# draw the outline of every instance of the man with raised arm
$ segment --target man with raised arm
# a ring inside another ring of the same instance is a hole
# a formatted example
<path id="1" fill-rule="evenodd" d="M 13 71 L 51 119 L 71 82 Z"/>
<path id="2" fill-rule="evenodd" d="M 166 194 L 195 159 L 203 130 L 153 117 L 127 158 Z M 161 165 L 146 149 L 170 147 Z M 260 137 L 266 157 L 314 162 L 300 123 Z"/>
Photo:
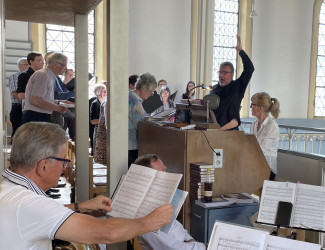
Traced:
<path id="1" fill-rule="evenodd" d="M 170 222 L 173 211 L 171 204 L 161 206 L 145 217 L 137 219 L 124 219 L 120 218 L 100 219 L 82 213 L 96 210 L 111 211 L 111 200 L 103 195 L 87 201 L 64 206 L 49 197 L 44 193 L 51 187 L 55 187 L 63 170 L 68 167 L 71 161 L 65 158 L 67 137 L 65 131 L 57 124 L 41 122 L 31 122 L 21 126 L 16 132 L 13 141 L 10 158 L 10 169 L 5 170 L 3 174 L 4 179 L 0 186 L 0 249 L 52 249 L 52 240 L 56 239 L 87 244 L 101 243 L 108 244 L 125 241 L 139 235 L 157 230 Z"/>
<path id="2" fill-rule="evenodd" d="M 230 62 L 224 62 L 220 64 L 219 75 L 219 83 L 214 86 L 210 94 L 215 94 L 219 96 L 220 100 L 220 103 L 218 108 L 214 110 L 217 122 L 220 126 L 220 130 L 238 130 L 239 125 L 241 124 L 240 119 L 240 108 L 241 102 L 244 96 L 246 89 L 254 71 L 254 67 L 252 62 L 248 56 L 242 48 L 241 39 L 239 35 L 237 37 L 237 45 L 235 48 L 239 54 L 242 59 L 244 69 L 242 73 L 238 79 L 233 80 L 234 72 L 234 65 Z"/>

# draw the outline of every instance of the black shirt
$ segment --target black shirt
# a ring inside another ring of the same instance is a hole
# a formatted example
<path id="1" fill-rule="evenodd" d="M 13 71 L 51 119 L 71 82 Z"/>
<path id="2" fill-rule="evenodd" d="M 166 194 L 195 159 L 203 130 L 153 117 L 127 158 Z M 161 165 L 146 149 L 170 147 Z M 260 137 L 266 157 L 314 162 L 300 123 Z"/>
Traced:
<path id="1" fill-rule="evenodd" d="M 35 72 L 30 66 L 27 70 L 23 72 L 18 76 L 17 87 L 17 93 L 25 93 L 25 90 L 30 77 Z"/>
<path id="2" fill-rule="evenodd" d="M 235 119 L 238 121 L 238 125 L 235 129 L 241 124 L 240 119 L 240 114 L 239 114 L 241 102 L 244 96 L 246 89 L 254 71 L 254 66 L 247 54 L 242 50 L 239 53 L 242 59 L 244 69 L 240 77 L 234 81 L 231 81 L 228 85 L 221 87 L 220 83 L 214 86 L 210 94 L 215 94 L 219 96 L 220 100 L 220 104 L 218 108 L 214 112 L 218 123 L 221 127 L 228 123 L 233 119 Z"/>

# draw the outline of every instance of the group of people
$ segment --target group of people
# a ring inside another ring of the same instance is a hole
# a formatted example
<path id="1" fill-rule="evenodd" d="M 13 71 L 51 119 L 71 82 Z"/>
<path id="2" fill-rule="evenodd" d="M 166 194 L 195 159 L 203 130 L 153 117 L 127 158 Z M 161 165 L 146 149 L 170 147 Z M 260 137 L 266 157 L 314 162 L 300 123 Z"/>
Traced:
<path id="1" fill-rule="evenodd" d="M 18 63 L 20 70 L 26 70 L 18 75 L 18 79 L 24 79 L 26 83 L 26 91 L 22 92 L 19 87 L 13 89 L 12 96 L 18 100 L 19 94 L 24 101 L 22 120 L 23 125 L 16 129 L 13 141 L 10 158 L 10 169 L 5 170 L 3 174 L 4 179 L 0 186 L 0 230 L 1 234 L 0 249 L 50 249 L 54 239 L 91 244 L 96 243 L 110 244 L 127 240 L 137 236 L 143 249 L 205 249 L 205 245 L 194 240 L 186 231 L 180 223 L 175 220 L 170 233 L 151 233 L 170 222 L 173 212 L 172 206 L 167 204 L 156 209 L 144 218 L 132 219 L 113 218 L 105 220 L 95 218 L 83 213 L 96 210 L 111 211 L 111 200 L 103 195 L 84 202 L 69 204 L 64 206 L 53 200 L 48 198 L 45 192 L 56 185 L 61 174 L 72 162 L 66 158 L 66 143 L 68 138 L 63 128 L 57 124 L 49 123 L 53 110 L 63 114 L 69 110 L 56 102 L 54 90 L 58 89 L 58 94 L 66 92 L 57 85 L 57 76 L 66 73 L 67 57 L 60 53 L 54 53 L 47 59 L 47 66 L 43 68 L 43 55 L 35 54 L 27 59 L 28 69 L 24 68 L 26 61 L 22 60 Z M 129 164 L 134 163 L 153 168 L 159 171 L 166 171 L 166 167 L 156 154 L 138 157 L 138 137 L 137 128 L 138 122 L 144 120 L 146 114 L 141 103 L 152 95 L 157 88 L 164 105 L 169 103 L 170 91 L 165 80 L 157 81 L 151 73 L 143 73 L 138 76 L 130 76 L 129 81 Z M 220 106 L 214 111 L 221 130 L 236 130 L 240 124 L 240 104 L 255 68 L 246 53 L 242 50 L 240 38 L 238 36 L 236 49 L 241 57 L 244 65 L 244 71 L 238 79 L 233 80 L 234 69 L 231 63 L 227 62 L 220 65 L 219 82 L 210 93 L 218 95 L 220 99 Z M 250 106 L 253 114 L 258 119 L 251 125 L 251 132 L 256 135 L 271 170 L 270 179 L 274 179 L 277 171 L 276 162 L 276 152 L 279 136 L 279 128 L 269 113 L 276 119 L 279 114 L 279 101 L 275 98 L 271 98 L 267 93 L 261 92 L 252 96 Z M 99 125 L 104 124 L 106 130 L 105 112 L 107 91 L 105 84 L 98 84 L 95 88 L 96 99 L 91 102 L 91 114 L 90 123 L 97 126 L 97 134 L 100 134 Z M 192 99 L 195 95 L 195 83 L 191 81 L 187 85 L 183 98 Z"/>
<path id="2" fill-rule="evenodd" d="M 68 100 L 75 97 L 74 86 L 69 85 L 70 80 L 74 77 L 74 73 L 72 69 L 67 69 L 67 58 L 64 54 L 51 52 L 47 53 L 44 58 L 42 54 L 38 52 L 31 52 L 24 58 L 20 58 L 17 63 L 19 71 L 11 75 L 9 79 L 9 85 L 12 105 L 10 113 L 10 118 L 12 125 L 12 138 L 19 126 L 30 121 L 41 121 L 59 123 L 62 127 L 69 128 L 69 136 L 74 140 L 75 132 L 75 126 L 74 119 L 70 118 L 65 119 L 60 115 L 66 112 L 70 112 L 67 108 L 59 104 L 59 100 Z M 63 75 L 63 81 L 57 76 Z"/>

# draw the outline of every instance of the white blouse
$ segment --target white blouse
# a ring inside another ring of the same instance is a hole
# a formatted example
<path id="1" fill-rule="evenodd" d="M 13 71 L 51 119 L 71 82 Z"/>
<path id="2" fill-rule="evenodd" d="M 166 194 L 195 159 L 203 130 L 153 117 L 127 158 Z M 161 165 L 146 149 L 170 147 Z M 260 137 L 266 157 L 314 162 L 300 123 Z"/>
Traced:
<path id="1" fill-rule="evenodd" d="M 266 118 L 261 125 L 259 131 L 257 131 L 258 121 L 258 120 L 254 121 L 251 126 L 250 131 L 250 133 L 254 134 L 256 137 L 258 142 L 271 169 L 273 173 L 277 174 L 277 153 L 279 141 L 279 128 L 277 124 L 273 119 L 268 116 Z"/>

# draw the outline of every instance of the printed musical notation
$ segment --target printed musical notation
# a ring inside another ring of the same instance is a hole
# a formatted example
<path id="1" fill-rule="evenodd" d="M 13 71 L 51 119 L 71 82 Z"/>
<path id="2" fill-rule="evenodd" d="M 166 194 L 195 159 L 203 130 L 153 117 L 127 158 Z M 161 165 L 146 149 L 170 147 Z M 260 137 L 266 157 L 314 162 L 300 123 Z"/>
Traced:
<path id="1" fill-rule="evenodd" d="M 132 165 L 129 170 L 121 182 L 113 199 L 112 206 L 112 211 L 107 214 L 114 217 L 133 218 L 139 218 L 147 215 L 160 206 L 171 202 L 176 189 L 182 176 L 181 174 L 166 173 L 142 166 Z"/>

